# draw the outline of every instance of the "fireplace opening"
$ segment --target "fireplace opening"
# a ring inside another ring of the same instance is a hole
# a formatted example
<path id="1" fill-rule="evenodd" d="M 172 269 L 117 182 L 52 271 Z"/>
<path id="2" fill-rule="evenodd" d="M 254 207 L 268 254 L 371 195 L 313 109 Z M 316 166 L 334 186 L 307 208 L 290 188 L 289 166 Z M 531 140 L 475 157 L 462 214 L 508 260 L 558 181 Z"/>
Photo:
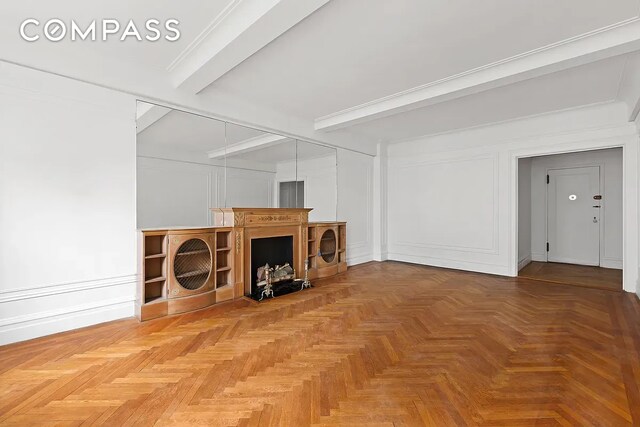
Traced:
<path id="1" fill-rule="evenodd" d="M 256 289 L 258 268 L 262 267 L 268 264 L 273 267 L 287 263 L 293 268 L 293 236 L 281 236 L 279 237 L 259 238 L 251 239 L 251 289 L 253 293 Z"/>

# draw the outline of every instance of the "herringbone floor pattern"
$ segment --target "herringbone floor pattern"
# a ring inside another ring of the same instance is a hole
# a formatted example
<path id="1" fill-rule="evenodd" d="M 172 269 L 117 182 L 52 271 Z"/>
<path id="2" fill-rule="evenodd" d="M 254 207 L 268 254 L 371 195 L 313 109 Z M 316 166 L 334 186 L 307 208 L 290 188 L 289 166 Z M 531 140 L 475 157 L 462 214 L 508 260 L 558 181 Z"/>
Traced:
<path id="1" fill-rule="evenodd" d="M 398 425 L 586 425 L 609 426 L 640 425 L 640 307 L 632 295 L 389 262 L 365 264 L 314 288 L 259 304 L 240 301 L 189 314 L 143 323 L 126 320 L 0 348 L 0 425 L 207 425 L 211 426 Z"/>

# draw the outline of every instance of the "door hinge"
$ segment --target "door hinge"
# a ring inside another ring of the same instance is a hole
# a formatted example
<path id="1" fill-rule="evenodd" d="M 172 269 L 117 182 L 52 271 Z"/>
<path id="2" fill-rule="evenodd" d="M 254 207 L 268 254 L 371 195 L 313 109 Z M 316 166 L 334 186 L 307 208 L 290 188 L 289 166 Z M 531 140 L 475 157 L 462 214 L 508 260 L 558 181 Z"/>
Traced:
<path id="1" fill-rule="evenodd" d="M 547 184 L 551 183 L 550 182 L 550 177 L 547 173 L 546 180 Z"/>
<path id="2" fill-rule="evenodd" d="M 549 252 L 550 246 L 548 241 L 546 244 L 546 251 Z"/>

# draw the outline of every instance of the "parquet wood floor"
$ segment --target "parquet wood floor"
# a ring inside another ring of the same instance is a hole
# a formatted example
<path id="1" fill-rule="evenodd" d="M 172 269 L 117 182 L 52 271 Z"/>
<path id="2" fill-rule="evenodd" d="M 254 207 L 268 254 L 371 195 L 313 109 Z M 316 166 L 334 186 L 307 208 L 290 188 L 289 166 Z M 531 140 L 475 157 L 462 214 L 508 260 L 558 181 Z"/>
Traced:
<path id="1" fill-rule="evenodd" d="M 613 291 L 622 291 L 622 270 L 616 269 L 610 269 L 599 267 L 557 263 L 535 262 L 531 262 L 518 273 L 519 277 L 574 286 L 581 286 Z"/>
<path id="2" fill-rule="evenodd" d="M 586 425 L 611 426 L 640 425 L 640 306 L 634 295 L 536 282 L 391 262 L 361 265 L 312 289 L 259 304 L 241 300 L 206 310 L 138 324 L 136 320 L 124 320 L 0 348 L 0 425 L 125 425 L 294 426 L 511 425 Z"/>

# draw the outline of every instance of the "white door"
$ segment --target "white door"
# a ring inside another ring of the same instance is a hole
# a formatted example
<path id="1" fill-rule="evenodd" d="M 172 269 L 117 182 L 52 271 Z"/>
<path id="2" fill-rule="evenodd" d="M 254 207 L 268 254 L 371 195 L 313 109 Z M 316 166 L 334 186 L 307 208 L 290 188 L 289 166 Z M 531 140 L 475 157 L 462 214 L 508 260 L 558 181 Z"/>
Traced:
<path id="1" fill-rule="evenodd" d="M 548 173 L 547 207 L 548 211 L 548 261 L 553 262 L 599 266 L 600 229 L 600 200 L 593 197 L 600 195 L 599 166 L 551 170 Z"/>

